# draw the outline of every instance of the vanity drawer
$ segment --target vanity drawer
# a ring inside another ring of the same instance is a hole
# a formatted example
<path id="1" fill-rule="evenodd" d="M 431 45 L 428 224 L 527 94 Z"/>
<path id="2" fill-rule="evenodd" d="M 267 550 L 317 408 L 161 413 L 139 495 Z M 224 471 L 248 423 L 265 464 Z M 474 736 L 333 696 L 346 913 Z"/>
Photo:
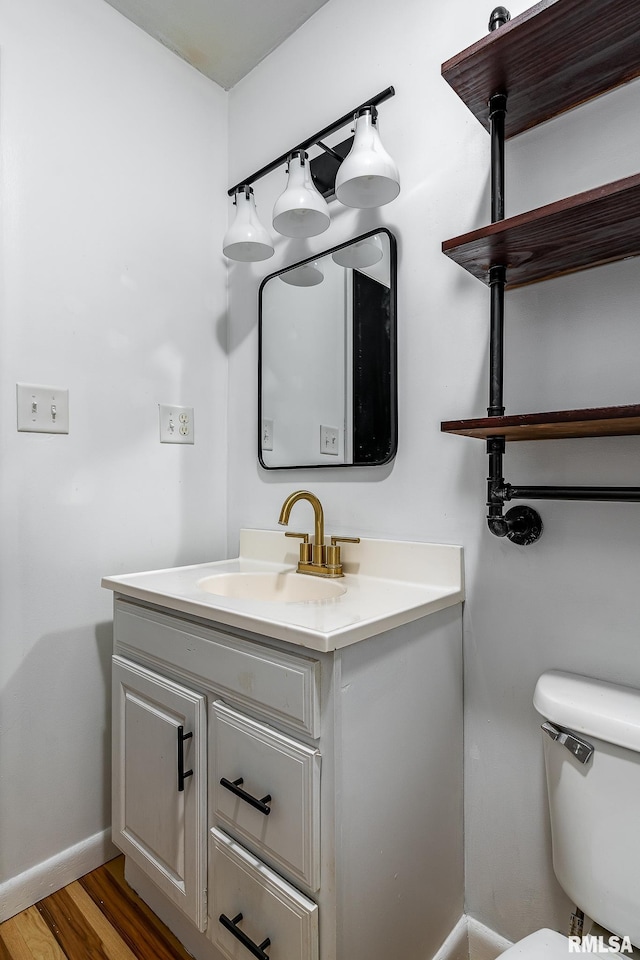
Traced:
<path id="1" fill-rule="evenodd" d="M 210 834 L 210 867 L 214 879 L 210 886 L 210 917 L 208 925 L 208 935 L 225 956 L 234 960 L 250 960 L 251 956 L 259 956 L 239 940 L 224 924 L 220 917 L 225 917 L 227 924 L 236 920 L 237 929 L 274 960 L 318 960 L 318 906 L 303 895 L 220 830 L 213 828 Z"/>
<path id="2" fill-rule="evenodd" d="M 269 720 L 308 734 L 315 738 L 319 737 L 319 694 L 320 665 L 318 661 L 227 634 L 215 628 L 192 623 L 146 609 L 119 598 L 115 603 L 114 620 L 115 639 L 118 650 L 129 656 L 142 655 L 149 664 L 159 669 L 170 666 L 173 673 L 186 680 L 198 679 L 200 683 L 215 690 L 218 694 L 249 708 L 258 708 Z"/>
<path id="3" fill-rule="evenodd" d="M 215 816 L 232 833 L 237 836 L 257 853 L 313 891 L 320 887 L 319 849 L 320 843 L 320 754 L 318 750 L 298 742 L 267 726 L 240 714 L 221 701 L 215 701 L 211 709 L 210 757 Z M 258 808 L 230 788 L 234 786 L 259 801 L 268 795 L 272 798 Z M 233 784 L 242 777 L 242 784 Z"/>

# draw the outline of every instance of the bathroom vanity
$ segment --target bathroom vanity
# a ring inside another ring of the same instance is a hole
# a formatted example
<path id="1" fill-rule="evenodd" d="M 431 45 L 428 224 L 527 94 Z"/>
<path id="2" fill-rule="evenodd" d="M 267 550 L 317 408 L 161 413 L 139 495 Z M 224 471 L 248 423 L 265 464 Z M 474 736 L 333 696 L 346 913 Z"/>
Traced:
<path id="1" fill-rule="evenodd" d="M 103 585 L 114 592 L 113 717 L 113 841 L 126 855 L 126 878 L 198 960 L 257 958 L 264 960 L 425 960 L 433 955 L 463 911 L 462 814 L 462 672 L 461 657 L 462 549 L 452 546 L 369 540 L 343 546 L 344 577 L 331 583 L 296 573 L 289 540 L 272 531 L 242 531 L 240 556 L 234 560 L 104 579 Z"/>

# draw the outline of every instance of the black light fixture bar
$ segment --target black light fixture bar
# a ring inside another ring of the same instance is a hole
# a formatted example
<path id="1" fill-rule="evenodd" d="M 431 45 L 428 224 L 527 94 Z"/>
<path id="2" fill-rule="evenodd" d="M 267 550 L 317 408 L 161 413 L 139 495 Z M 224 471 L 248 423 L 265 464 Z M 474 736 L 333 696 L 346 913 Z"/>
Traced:
<path id="1" fill-rule="evenodd" d="M 367 107 L 374 107 L 396 95 L 393 85 L 389 87 L 349 111 L 339 119 L 297 145 L 288 150 L 272 162 L 240 181 L 228 190 L 228 195 L 233 196 L 235 192 L 245 185 L 249 185 L 276 169 L 286 162 L 291 154 L 299 150 L 305 150 L 314 145 L 318 145 L 324 150 L 328 149 L 320 141 L 341 129 L 352 121 L 355 114 Z"/>

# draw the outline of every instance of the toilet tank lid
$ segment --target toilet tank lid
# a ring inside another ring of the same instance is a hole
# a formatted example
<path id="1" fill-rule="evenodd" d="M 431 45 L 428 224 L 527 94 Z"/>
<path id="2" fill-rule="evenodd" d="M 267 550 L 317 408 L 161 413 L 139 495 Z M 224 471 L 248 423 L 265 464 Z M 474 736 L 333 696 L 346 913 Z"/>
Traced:
<path id="1" fill-rule="evenodd" d="M 533 702 L 537 711 L 548 720 L 556 724 L 636 752 L 640 752 L 640 690 L 566 672 L 553 670 L 545 673 L 539 678 L 535 690 Z"/>

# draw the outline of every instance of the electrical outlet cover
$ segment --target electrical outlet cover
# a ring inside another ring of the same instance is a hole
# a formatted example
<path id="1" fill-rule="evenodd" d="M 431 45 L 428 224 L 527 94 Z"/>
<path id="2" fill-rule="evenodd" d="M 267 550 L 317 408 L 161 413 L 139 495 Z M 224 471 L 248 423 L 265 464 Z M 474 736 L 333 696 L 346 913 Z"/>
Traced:
<path id="1" fill-rule="evenodd" d="M 159 404 L 160 443 L 194 444 L 194 409 L 189 407 Z"/>

